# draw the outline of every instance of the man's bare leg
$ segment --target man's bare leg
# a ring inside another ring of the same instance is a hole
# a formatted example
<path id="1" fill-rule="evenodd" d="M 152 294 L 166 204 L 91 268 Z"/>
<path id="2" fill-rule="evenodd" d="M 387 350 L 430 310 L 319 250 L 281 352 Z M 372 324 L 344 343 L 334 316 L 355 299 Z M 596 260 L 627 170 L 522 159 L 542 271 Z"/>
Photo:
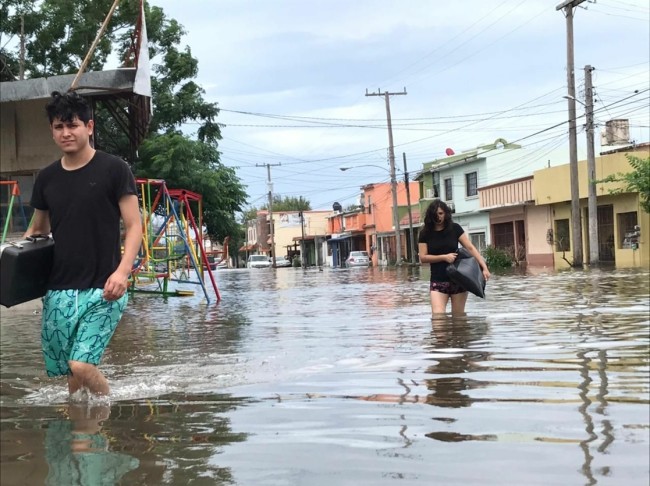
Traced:
<path id="1" fill-rule="evenodd" d="M 69 361 L 68 364 L 72 373 L 72 378 L 75 379 L 78 385 L 77 390 L 81 387 L 86 387 L 91 394 L 101 396 L 109 395 L 110 389 L 107 380 L 95 365 L 76 361 Z M 68 381 L 70 389 L 70 377 Z"/>
<path id="2" fill-rule="evenodd" d="M 69 393 L 71 396 L 82 388 L 82 385 L 76 377 L 71 374 L 67 376 Z"/>

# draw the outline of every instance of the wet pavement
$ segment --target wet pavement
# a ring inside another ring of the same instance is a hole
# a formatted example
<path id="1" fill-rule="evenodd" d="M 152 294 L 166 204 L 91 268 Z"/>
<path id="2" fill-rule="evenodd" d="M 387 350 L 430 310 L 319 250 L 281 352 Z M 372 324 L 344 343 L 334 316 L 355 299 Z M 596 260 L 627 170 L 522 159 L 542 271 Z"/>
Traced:
<path id="1" fill-rule="evenodd" d="M 486 300 L 469 296 L 466 317 L 431 320 L 426 269 L 359 268 L 350 270 L 282 269 L 218 270 L 217 279 L 223 299 L 218 305 L 205 303 L 198 287 L 194 297 L 161 298 L 135 294 L 101 365 L 112 386 L 111 403 L 69 404 L 63 381 L 45 378 L 40 351 L 40 317 L 31 310 L 3 311 L 0 332 L 0 384 L 1 416 L 0 469 L 2 485 L 364 485 L 459 484 L 504 485 L 648 485 L 650 472 L 649 279 L 648 270 L 534 271 L 497 275 L 488 283 Z"/>

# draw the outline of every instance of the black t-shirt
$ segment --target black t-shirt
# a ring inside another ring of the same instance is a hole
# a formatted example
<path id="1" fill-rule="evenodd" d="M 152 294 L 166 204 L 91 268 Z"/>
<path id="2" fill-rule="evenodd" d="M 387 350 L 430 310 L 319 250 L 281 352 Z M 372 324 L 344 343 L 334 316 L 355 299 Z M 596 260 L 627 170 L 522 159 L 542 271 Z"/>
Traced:
<path id="1" fill-rule="evenodd" d="M 457 223 L 452 223 L 446 228 L 439 231 L 425 229 L 421 231 L 418 240 L 419 243 L 427 243 L 428 255 L 442 255 L 450 253 L 454 253 L 458 250 L 459 238 L 464 232 L 463 228 Z M 449 263 L 444 262 L 431 263 L 431 281 L 436 281 L 443 282 L 450 281 L 445 271 Z"/>
<path id="2" fill-rule="evenodd" d="M 122 159 L 96 150 L 95 155 L 87 165 L 75 170 L 65 170 L 59 160 L 41 170 L 36 179 L 31 200 L 32 207 L 42 210 L 48 210 L 53 237 L 55 242 L 54 261 L 48 288 L 54 290 L 80 290 L 92 288 L 103 288 L 107 279 L 115 270 L 119 264 L 121 256 L 120 214 L 119 201 L 123 195 L 137 194 L 134 176 L 129 167 Z"/>

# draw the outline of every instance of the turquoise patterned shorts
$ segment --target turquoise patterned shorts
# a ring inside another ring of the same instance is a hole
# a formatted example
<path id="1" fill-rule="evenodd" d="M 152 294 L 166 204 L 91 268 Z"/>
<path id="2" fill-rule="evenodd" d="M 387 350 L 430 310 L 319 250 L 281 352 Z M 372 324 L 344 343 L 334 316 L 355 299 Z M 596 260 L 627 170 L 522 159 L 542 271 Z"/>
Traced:
<path id="1" fill-rule="evenodd" d="M 42 348 L 48 376 L 70 375 L 69 360 L 98 365 L 101 358 L 122 316 L 128 300 L 126 293 L 117 301 L 106 301 L 103 297 L 103 289 L 96 288 L 83 290 L 49 290 L 43 298 L 42 331 Z"/>

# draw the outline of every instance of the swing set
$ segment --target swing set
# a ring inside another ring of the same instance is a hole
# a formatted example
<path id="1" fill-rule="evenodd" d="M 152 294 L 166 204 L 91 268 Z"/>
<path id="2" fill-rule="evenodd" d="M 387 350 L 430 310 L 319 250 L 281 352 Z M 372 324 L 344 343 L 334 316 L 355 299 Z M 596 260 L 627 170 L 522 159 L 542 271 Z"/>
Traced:
<path id="1" fill-rule="evenodd" d="M 206 273 L 209 278 L 218 303 L 221 298 L 211 267 L 214 263 L 209 261 L 209 253 L 205 251 L 202 215 L 202 195 L 183 189 L 168 189 L 164 180 L 150 179 L 137 179 L 143 224 L 143 242 L 138 258 L 134 263 L 130 292 L 154 294 L 165 296 L 183 296 L 194 295 L 193 291 L 178 289 L 171 289 L 170 283 L 200 285 L 206 299 L 210 303 L 210 298 L 206 284 Z M 193 204 L 197 209 L 198 218 L 194 216 L 192 209 Z"/>
<path id="2" fill-rule="evenodd" d="M 17 181 L 10 180 L 6 181 L 0 181 L 0 188 L 4 192 L 5 188 L 7 191 L 8 207 L 3 228 L 0 244 L 4 243 L 9 233 L 10 228 L 14 223 L 14 209 L 18 209 L 23 223 L 24 229 L 22 230 L 27 232 L 28 224 L 22 201 L 21 201 L 19 184 Z M 15 231 L 13 227 L 11 229 Z"/>

